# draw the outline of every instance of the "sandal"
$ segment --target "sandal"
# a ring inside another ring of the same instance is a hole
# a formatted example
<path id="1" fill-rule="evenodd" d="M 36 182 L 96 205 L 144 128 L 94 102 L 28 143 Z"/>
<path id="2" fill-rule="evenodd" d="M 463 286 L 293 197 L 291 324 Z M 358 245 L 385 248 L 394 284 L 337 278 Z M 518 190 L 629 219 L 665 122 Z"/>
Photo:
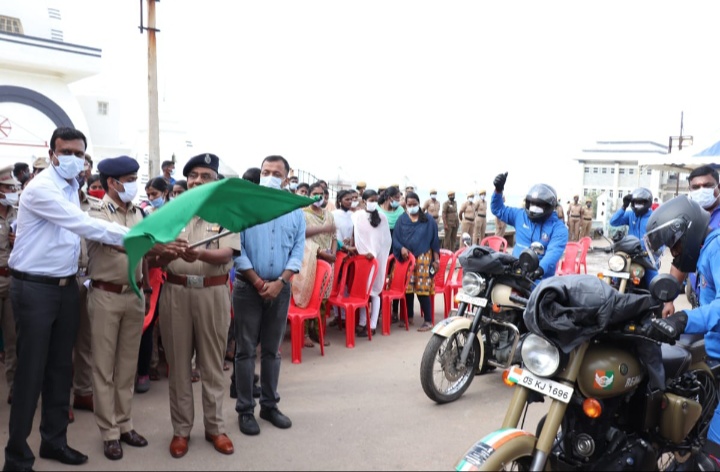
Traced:
<path id="1" fill-rule="evenodd" d="M 425 332 L 429 331 L 434 327 L 430 324 L 432 323 L 425 322 L 421 327 L 419 327 L 417 331 L 421 332 Z"/>
<path id="2" fill-rule="evenodd" d="M 308 335 L 306 335 L 304 339 L 304 347 L 307 348 L 311 348 L 315 346 L 315 345 Z"/>
<path id="3" fill-rule="evenodd" d="M 158 368 L 150 368 L 149 372 L 149 376 L 150 380 L 155 381 L 161 380 L 160 379 L 160 375 L 157 369 Z"/>

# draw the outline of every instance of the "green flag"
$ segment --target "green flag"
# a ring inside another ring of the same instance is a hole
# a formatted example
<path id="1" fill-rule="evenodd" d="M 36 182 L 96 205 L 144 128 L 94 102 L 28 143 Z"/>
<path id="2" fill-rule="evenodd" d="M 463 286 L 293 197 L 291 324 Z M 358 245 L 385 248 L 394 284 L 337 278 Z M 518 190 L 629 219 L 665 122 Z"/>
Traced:
<path id="1" fill-rule="evenodd" d="M 135 280 L 134 269 L 148 251 L 157 243 L 168 243 L 174 241 L 195 215 L 209 222 L 219 224 L 225 229 L 236 233 L 253 226 L 269 221 L 294 210 L 311 204 L 315 200 L 285 191 L 263 187 L 239 178 L 228 178 L 191 189 L 164 205 L 132 228 L 124 237 L 124 244 L 128 259 L 128 272 L 130 283 L 136 293 L 140 296 Z"/>

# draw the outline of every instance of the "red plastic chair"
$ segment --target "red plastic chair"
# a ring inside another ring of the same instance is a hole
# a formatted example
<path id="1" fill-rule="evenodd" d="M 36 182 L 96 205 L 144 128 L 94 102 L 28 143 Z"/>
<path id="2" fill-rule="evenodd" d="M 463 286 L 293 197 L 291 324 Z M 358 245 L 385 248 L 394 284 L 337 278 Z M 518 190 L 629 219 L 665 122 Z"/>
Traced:
<path id="1" fill-rule="evenodd" d="M 378 276 L 379 264 L 376 258 L 368 259 L 364 256 L 356 255 L 347 258 L 341 273 L 340 287 L 345 287 L 347 283 L 348 271 L 353 270 L 353 279 L 351 284 L 348 288 L 348 295 L 346 296 L 342 291 L 335 296 L 328 298 L 326 305 L 328 309 L 333 306 L 344 309 L 346 314 L 345 324 L 346 332 L 346 347 L 353 348 L 355 344 L 356 311 L 363 306 L 369 314 L 369 303 L 371 289 L 376 276 Z"/>
<path id="2" fill-rule="evenodd" d="M 336 259 L 332 266 L 333 270 L 333 275 L 332 284 L 328 298 L 333 297 L 337 297 L 341 290 L 340 285 L 341 273 L 346 259 L 349 255 L 344 251 L 338 251 L 336 254 Z M 327 329 L 327 322 L 330 312 L 330 308 L 328 304 L 326 304 L 325 309 L 324 325 Z M 342 291 L 344 292 L 344 286 Z"/>
<path id="3" fill-rule="evenodd" d="M 409 330 L 407 303 L 405 296 L 408 284 L 415 265 L 415 257 L 410 253 L 408 259 L 403 262 L 395 260 L 394 256 L 390 255 L 388 261 L 388 266 L 391 261 L 395 261 L 392 276 L 389 287 L 382 291 L 380 295 L 382 311 L 382 335 L 390 335 L 392 300 L 400 300 L 400 317 L 405 320 L 406 330 Z M 371 338 L 370 329 L 368 331 L 370 340 Z"/>
<path id="4" fill-rule="evenodd" d="M 327 289 L 332 271 L 331 265 L 325 261 L 321 260 L 317 260 L 316 276 L 310 301 L 307 307 L 301 308 L 296 306 L 293 298 L 290 296 L 290 303 L 288 311 L 288 320 L 290 324 L 291 338 L 292 363 L 296 364 L 301 363 L 302 355 L 302 350 L 304 346 L 304 324 L 305 320 L 318 319 L 319 340 L 321 353 L 324 357 L 324 326 L 321 320 L 321 307 L 323 295 Z"/>
<path id="5" fill-rule="evenodd" d="M 558 263 L 555 275 L 564 275 L 579 274 L 578 263 L 578 257 L 582 250 L 582 245 L 577 242 L 568 242 L 562 259 Z"/>
<path id="6" fill-rule="evenodd" d="M 445 287 L 449 277 L 448 270 L 448 266 L 453 267 L 454 263 L 453 259 L 454 255 L 452 251 L 445 249 L 441 249 L 440 254 L 439 267 L 438 271 L 435 275 L 435 294 L 443 294 L 444 310 L 444 317 L 447 318 L 451 307 L 451 299 L 445 295 Z M 435 307 L 435 295 L 430 298 L 431 304 L 431 311 L 434 317 Z"/>
<path id="7" fill-rule="evenodd" d="M 481 241 L 479 245 L 489 247 L 494 250 L 500 252 L 507 252 L 508 243 L 506 239 L 502 237 L 498 236 L 488 236 Z"/>
<path id="8" fill-rule="evenodd" d="M 462 248 L 454 253 L 454 263 L 450 270 L 447 283 L 444 291 L 445 295 L 451 302 L 453 307 L 457 309 L 458 304 L 454 297 L 462 287 L 463 269 L 459 262 L 459 256 L 468 248 Z M 434 316 L 432 321 L 434 326 Z"/>
<path id="9" fill-rule="evenodd" d="M 581 244 L 582 248 L 581 252 L 578 259 L 577 266 L 577 273 L 580 274 L 581 267 L 583 269 L 585 274 L 587 274 L 587 264 L 586 259 L 592 240 L 591 238 L 586 236 L 580 239 L 579 243 Z"/>

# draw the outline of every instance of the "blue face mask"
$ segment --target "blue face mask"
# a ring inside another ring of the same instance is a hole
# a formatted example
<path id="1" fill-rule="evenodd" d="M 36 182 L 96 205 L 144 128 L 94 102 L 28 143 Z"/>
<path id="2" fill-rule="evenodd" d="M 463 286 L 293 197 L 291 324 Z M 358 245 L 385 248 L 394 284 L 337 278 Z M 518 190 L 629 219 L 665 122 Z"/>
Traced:
<path id="1" fill-rule="evenodd" d="M 391 203 L 391 207 L 393 208 L 397 208 L 400 204 L 400 202 L 396 200 L 392 200 Z"/>
<path id="2" fill-rule="evenodd" d="M 407 213 L 412 215 L 417 214 L 419 210 L 419 206 L 408 206 L 407 209 Z"/>
<path id="3" fill-rule="evenodd" d="M 164 205 L 165 201 L 164 197 L 160 197 L 150 201 L 151 205 L 155 208 L 159 208 Z"/>

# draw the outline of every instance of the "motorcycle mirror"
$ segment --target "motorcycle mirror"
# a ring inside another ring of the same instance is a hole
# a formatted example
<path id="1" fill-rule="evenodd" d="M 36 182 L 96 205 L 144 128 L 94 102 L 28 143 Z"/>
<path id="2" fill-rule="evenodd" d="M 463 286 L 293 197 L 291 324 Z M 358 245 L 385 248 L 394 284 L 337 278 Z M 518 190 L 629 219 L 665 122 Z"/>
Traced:
<path id="1" fill-rule="evenodd" d="M 539 256 L 544 255 L 545 251 L 545 247 L 542 243 L 538 242 L 535 242 L 531 243 L 530 248 L 535 254 Z"/>
<path id="2" fill-rule="evenodd" d="M 614 234 L 612 234 L 612 240 L 613 242 L 617 242 L 623 239 L 625 235 L 624 231 L 620 230 L 616 230 Z"/>
<path id="3" fill-rule="evenodd" d="M 539 266 L 539 258 L 536 252 L 531 249 L 526 249 L 520 253 L 518 260 L 520 266 L 523 273 L 528 274 L 535 271 Z"/>
<path id="4" fill-rule="evenodd" d="M 681 286 L 675 277 L 669 274 L 662 274 L 655 277 L 651 282 L 649 286 L 649 290 L 653 297 L 663 302 L 666 302 L 674 300 L 680 292 Z"/>
<path id="5" fill-rule="evenodd" d="M 467 247 L 469 247 L 470 246 L 472 242 L 472 238 L 470 234 L 466 232 L 464 232 L 461 237 L 462 243 Z"/>
<path id="6" fill-rule="evenodd" d="M 597 235 L 600 236 L 604 236 L 604 230 L 601 228 L 599 228 L 595 230 Z"/>

